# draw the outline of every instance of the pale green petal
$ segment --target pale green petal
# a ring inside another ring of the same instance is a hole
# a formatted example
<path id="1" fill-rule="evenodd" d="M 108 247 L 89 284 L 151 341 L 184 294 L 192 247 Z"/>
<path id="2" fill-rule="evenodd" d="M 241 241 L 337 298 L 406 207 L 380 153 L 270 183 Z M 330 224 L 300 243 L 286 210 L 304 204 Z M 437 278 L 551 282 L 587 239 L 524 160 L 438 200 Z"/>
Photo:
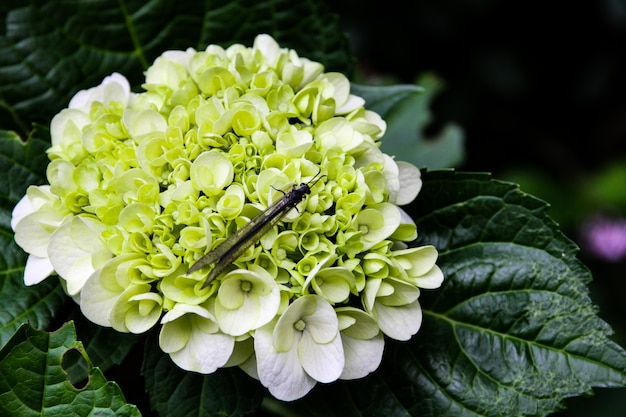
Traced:
<path id="1" fill-rule="evenodd" d="M 364 249 L 368 249 L 389 237 L 397 228 L 400 224 L 401 216 L 397 206 L 387 203 L 381 203 L 361 211 L 357 216 L 355 222 L 355 227 L 362 233 L 361 242 L 363 243 Z"/>
<path id="2" fill-rule="evenodd" d="M 350 82 L 343 74 L 334 72 L 324 73 L 324 78 L 332 83 L 334 87 L 334 92 L 333 97 L 336 102 L 336 113 L 341 115 L 346 114 L 364 105 L 365 101 L 363 98 L 350 94 Z"/>
<path id="3" fill-rule="evenodd" d="M 234 168 L 232 164 L 228 159 L 221 151 L 213 150 L 201 153 L 191 165 L 190 176 L 192 183 L 196 189 L 203 192 L 208 196 L 219 195 L 233 180 Z"/>
<path id="4" fill-rule="evenodd" d="M 351 123 L 342 118 L 336 117 L 321 123 L 316 129 L 316 137 L 323 148 L 329 150 L 329 149 L 338 148 L 345 152 L 349 152 L 361 145 L 364 139 L 362 134 L 354 129 Z"/>
<path id="5" fill-rule="evenodd" d="M 345 335 L 355 339 L 364 340 L 371 339 L 377 336 L 380 331 L 375 319 L 371 315 L 364 311 L 353 307 L 340 307 L 335 309 L 340 321 L 348 324 L 349 325 L 340 326 L 342 337 Z"/>
<path id="6" fill-rule="evenodd" d="M 115 301 L 109 319 L 112 327 L 118 331 L 123 332 L 142 333 L 148 330 L 158 322 L 162 311 L 162 297 L 155 293 L 151 293 L 151 286 L 147 284 L 130 285 Z"/>
<path id="7" fill-rule="evenodd" d="M 89 116 L 81 110 L 71 109 L 64 109 L 53 117 L 50 126 L 50 133 L 52 146 L 46 151 L 50 159 L 59 158 L 65 159 L 73 163 L 77 163 L 86 156 L 86 151 L 83 146 L 82 141 L 82 129 L 91 122 Z"/>
<path id="8" fill-rule="evenodd" d="M 401 222 L 398 227 L 390 237 L 391 241 L 392 240 L 404 242 L 412 242 L 418 237 L 417 230 L 414 220 L 401 208 L 397 207 L 401 214 Z"/>
<path id="9" fill-rule="evenodd" d="M 247 339 L 240 341 L 236 341 L 233 351 L 228 361 L 222 366 L 225 367 L 240 366 L 250 358 L 254 353 L 254 338 L 248 337 Z"/>
<path id="10" fill-rule="evenodd" d="M 59 196 L 64 197 L 68 194 L 76 190 L 77 186 L 73 178 L 74 169 L 75 169 L 74 165 L 68 161 L 60 159 L 54 159 L 48 165 L 46 171 L 46 175 L 49 182 L 51 192 Z"/>
<path id="11" fill-rule="evenodd" d="M 390 290 L 384 293 L 379 290 L 377 301 L 388 306 L 402 306 L 413 302 L 418 299 L 420 292 L 418 288 L 411 284 L 394 278 L 388 278 L 383 281 L 383 285 L 381 286 L 381 290 L 386 289 Z"/>
<path id="12" fill-rule="evenodd" d="M 419 277 L 431 271 L 438 257 L 438 253 L 435 247 L 430 245 L 419 247 L 395 251 L 391 252 L 394 259 L 399 262 L 402 268 L 406 270 L 409 277 Z"/>
<path id="13" fill-rule="evenodd" d="M 346 301 L 355 285 L 356 279 L 352 273 L 347 268 L 341 267 L 332 267 L 328 268 L 325 268 L 316 273 L 311 285 L 319 296 L 320 295 L 332 303 L 340 303 Z"/>
<path id="14" fill-rule="evenodd" d="M 377 295 L 382 285 L 383 279 L 367 279 L 364 290 L 361 294 L 363 305 L 368 312 L 373 310 Z"/>
<path id="15" fill-rule="evenodd" d="M 201 288 L 204 282 L 203 280 L 195 276 L 192 277 L 182 273 L 173 273 L 164 276 L 160 283 L 160 289 L 165 297 L 179 303 L 191 305 L 198 305 L 206 301 L 210 294 L 208 287 L 203 289 Z"/>
<path id="16" fill-rule="evenodd" d="M 354 127 L 362 133 L 373 139 L 378 139 L 382 137 L 386 130 L 386 123 L 379 114 L 373 111 L 367 110 L 364 108 L 360 108 L 350 114 L 349 117 Z"/>
<path id="17" fill-rule="evenodd" d="M 279 134 L 276 140 L 276 151 L 290 158 L 294 158 L 302 156 L 306 152 L 313 146 L 313 138 L 310 132 L 303 130 L 297 130 L 294 126 L 290 126 L 289 131 L 285 131 Z"/>
<path id="18" fill-rule="evenodd" d="M 199 317 L 206 322 L 213 322 L 214 325 L 209 327 L 203 326 L 206 332 L 211 333 L 215 333 L 219 331 L 218 327 L 215 323 L 215 318 L 207 305 L 211 303 L 202 306 L 198 305 L 192 305 L 181 303 L 176 303 L 171 310 L 166 313 L 161 320 L 162 325 L 176 320 L 190 313 Z"/>
<path id="19" fill-rule="evenodd" d="M 145 136 L 146 139 L 152 135 L 159 138 L 166 130 L 167 126 L 167 121 L 161 113 L 151 109 L 136 111 L 128 109 L 124 111 L 123 120 L 124 125 L 133 139 L 139 144 Z"/>
<path id="20" fill-rule="evenodd" d="M 303 368 L 311 377 L 320 382 L 327 383 L 335 381 L 342 374 L 345 361 L 343 347 L 339 333 L 336 333 L 335 338 L 327 343 L 318 343 L 310 332 L 304 331 L 301 339 L 298 345 L 298 354 Z"/>
<path id="21" fill-rule="evenodd" d="M 105 265 L 94 272 L 85 283 L 81 291 L 81 310 L 86 317 L 93 322 L 102 326 L 111 327 L 110 319 L 110 315 L 116 302 L 119 297 L 131 284 L 128 276 L 125 272 L 128 265 L 133 263 L 142 257 L 138 254 L 129 254 L 115 257 L 108 261 Z"/>
<path id="22" fill-rule="evenodd" d="M 166 353 L 171 353 L 179 351 L 185 347 L 189 340 L 191 333 L 191 321 L 188 316 L 181 319 L 178 319 L 181 317 L 171 318 L 175 315 L 178 316 L 184 314 L 171 310 L 163 316 L 162 321 L 163 325 L 159 334 L 159 345 L 162 351 Z"/>
<path id="23" fill-rule="evenodd" d="M 161 316 L 163 300 L 159 294 L 152 292 L 145 292 L 131 297 L 128 301 L 133 304 L 133 308 L 126 314 L 126 325 L 132 333 L 143 333 L 153 326 Z"/>
<path id="24" fill-rule="evenodd" d="M 399 177 L 399 167 L 395 160 L 388 155 L 380 153 L 384 162 L 384 166 L 383 171 L 386 183 L 387 192 L 389 196 L 388 201 L 394 204 L 398 204 L 397 202 L 402 186 L 402 192 L 404 192 L 404 184 L 401 183 Z"/>
<path id="25" fill-rule="evenodd" d="M 440 287 L 443 282 L 444 278 L 443 272 L 441 270 L 437 265 L 434 265 L 431 270 L 424 274 L 414 278 L 410 281 L 415 285 L 421 288 L 428 289 L 435 289 Z"/>
<path id="26" fill-rule="evenodd" d="M 229 220 L 233 219 L 240 215 L 244 207 L 246 201 L 246 197 L 242 186 L 235 184 L 231 184 L 226 190 L 224 195 L 220 199 L 217 204 L 217 211 L 224 219 Z"/>
<path id="27" fill-rule="evenodd" d="M 168 87 L 173 90 L 178 89 L 181 85 L 189 76 L 184 65 L 181 63 L 171 59 L 166 58 L 166 56 L 183 60 L 188 56 L 183 51 L 169 51 L 169 55 L 164 54 L 156 59 L 154 63 L 149 67 L 145 74 L 146 79 L 145 82 L 147 85 L 154 84 Z M 171 54 L 174 52 L 180 52 L 178 56 Z"/>
<path id="28" fill-rule="evenodd" d="M 378 290 L 377 295 L 378 298 L 385 297 L 389 297 L 391 296 L 396 292 L 393 279 L 389 278 L 391 279 L 386 280 L 382 280 L 381 284 Z"/>
<path id="29" fill-rule="evenodd" d="M 157 179 L 142 169 L 135 168 L 124 171 L 118 175 L 112 183 L 115 193 L 122 197 L 123 201 L 127 204 L 134 202 L 155 203 L 158 201 L 159 193 L 159 185 Z"/>
<path id="30" fill-rule="evenodd" d="M 422 320 L 422 310 L 418 300 L 409 304 L 398 307 L 392 307 L 386 306 L 379 302 L 375 302 L 374 311 L 380 328 L 385 334 L 393 339 L 404 341 L 409 340 L 420 328 Z"/>

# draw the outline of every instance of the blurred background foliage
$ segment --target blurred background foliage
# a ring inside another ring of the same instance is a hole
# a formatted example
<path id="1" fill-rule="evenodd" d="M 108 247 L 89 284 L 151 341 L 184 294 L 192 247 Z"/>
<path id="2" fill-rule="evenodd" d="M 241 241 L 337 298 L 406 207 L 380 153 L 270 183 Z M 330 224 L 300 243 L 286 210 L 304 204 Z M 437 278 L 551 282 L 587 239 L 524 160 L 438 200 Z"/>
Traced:
<path id="1" fill-rule="evenodd" d="M 439 79 L 437 96 L 430 98 L 431 116 L 425 131 L 429 138 L 440 139 L 451 125 L 463 130 L 463 156 L 456 155 L 445 161 L 458 170 L 491 172 L 495 178 L 517 182 L 523 190 L 551 203 L 551 214 L 567 235 L 581 246 L 580 257 L 594 273 L 591 294 L 603 317 L 614 327 L 616 341 L 623 347 L 626 342 L 626 258 L 626 0 L 534 1 L 461 0 L 373 1 L 328 0 L 329 7 L 339 15 L 355 54 L 355 82 L 365 84 L 416 83 L 425 74 Z M 622 416 L 626 407 L 626 390 L 596 390 L 595 398 L 573 398 L 559 416 Z"/>

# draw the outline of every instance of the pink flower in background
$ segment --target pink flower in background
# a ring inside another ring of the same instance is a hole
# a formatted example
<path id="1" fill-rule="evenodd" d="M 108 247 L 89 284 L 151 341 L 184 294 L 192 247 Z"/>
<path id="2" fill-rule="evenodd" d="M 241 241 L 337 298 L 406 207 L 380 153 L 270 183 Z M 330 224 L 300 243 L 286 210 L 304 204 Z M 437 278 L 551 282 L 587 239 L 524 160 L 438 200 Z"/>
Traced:
<path id="1" fill-rule="evenodd" d="M 626 219 L 618 218 L 612 218 L 605 216 L 595 216 L 583 224 L 581 233 L 582 237 L 582 246 L 590 253 L 597 257 L 610 262 L 617 262 L 626 259 Z"/>

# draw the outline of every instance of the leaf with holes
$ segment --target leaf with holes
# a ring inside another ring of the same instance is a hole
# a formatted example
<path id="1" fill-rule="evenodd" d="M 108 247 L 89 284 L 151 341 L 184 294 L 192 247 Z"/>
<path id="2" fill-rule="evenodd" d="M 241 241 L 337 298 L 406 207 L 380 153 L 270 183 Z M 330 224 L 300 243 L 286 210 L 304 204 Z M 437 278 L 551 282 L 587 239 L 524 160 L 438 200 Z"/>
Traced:
<path id="1" fill-rule="evenodd" d="M 16 417 L 72 415 L 79 416 L 109 415 L 135 417 L 141 415 L 136 407 L 127 403 L 119 388 L 115 383 L 107 382 L 100 370 L 92 366 L 81 344 L 77 341 L 73 324 L 69 322 L 53 333 L 36 330 L 26 324 L 20 327 L 13 337 L 0 351 L 0 415 L 8 415 Z M 78 351 L 89 367 L 87 384 L 83 386 L 75 387 L 70 380 L 64 368 L 63 362 L 66 355 L 73 355 Z"/>

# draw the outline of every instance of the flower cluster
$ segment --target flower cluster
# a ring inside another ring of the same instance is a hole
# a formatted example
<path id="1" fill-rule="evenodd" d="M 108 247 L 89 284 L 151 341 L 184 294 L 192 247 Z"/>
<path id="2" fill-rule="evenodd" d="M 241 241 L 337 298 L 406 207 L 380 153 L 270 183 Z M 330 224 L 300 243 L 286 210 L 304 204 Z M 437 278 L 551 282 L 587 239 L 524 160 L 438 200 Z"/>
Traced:
<path id="1" fill-rule="evenodd" d="M 51 122 L 50 164 L 47 169 L 48 186 L 32 186 L 14 209 L 12 223 L 17 243 L 29 253 L 24 282 L 32 286 L 55 272 L 88 319 L 121 332 L 142 333 L 160 324 L 159 346 L 183 369 L 209 374 L 220 367 L 238 366 L 261 381 L 276 398 L 287 400 L 301 398 L 318 382 L 360 378 L 375 370 L 381 362 L 385 336 L 405 341 L 417 332 L 421 324 L 420 289 L 439 287 L 444 276 L 436 265 L 437 251 L 431 246 L 410 248 L 404 243 L 416 239 L 416 226 L 398 206 L 413 201 L 422 185 L 418 169 L 380 152 L 379 141 L 387 126 L 378 115 L 364 108 L 364 100 L 351 94 L 348 80 L 341 74 L 323 72 L 323 65 L 298 56 L 295 51 L 281 48 L 269 35 L 259 35 L 251 48 L 236 44 L 226 49 L 212 44 L 204 51 L 167 51 L 147 70 L 143 93 L 131 93 L 127 79 L 117 73 L 108 77 L 97 87 L 79 92 Z M 189 273 L 188 269 L 197 261 L 291 189 L 314 178 L 309 195 L 205 288 L 208 267 Z"/>

